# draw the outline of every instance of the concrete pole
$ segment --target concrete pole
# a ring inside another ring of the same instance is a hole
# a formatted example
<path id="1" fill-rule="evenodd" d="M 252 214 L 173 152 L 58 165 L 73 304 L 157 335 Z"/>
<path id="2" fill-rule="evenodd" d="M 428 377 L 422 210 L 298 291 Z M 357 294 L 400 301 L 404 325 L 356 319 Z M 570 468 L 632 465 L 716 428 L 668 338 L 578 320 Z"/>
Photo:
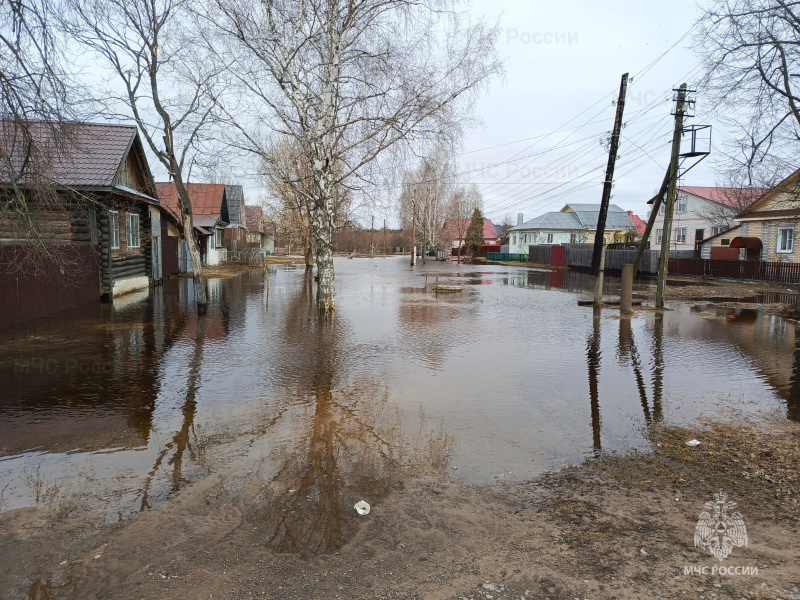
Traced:
<path id="1" fill-rule="evenodd" d="M 632 305 L 633 266 L 632 264 L 625 264 L 622 268 L 620 305 L 620 315 L 627 315 L 631 313 Z"/>
<path id="2" fill-rule="evenodd" d="M 672 143 L 672 153 L 670 165 L 669 182 L 666 200 L 661 250 L 657 280 L 656 295 L 656 308 L 663 308 L 665 297 L 672 224 L 677 183 L 678 167 L 686 95 L 688 86 L 684 83 L 679 87 L 675 116 L 675 125 Z"/>
<path id="3" fill-rule="evenodd" d="M 594 302 L 593 306 L 598 309 L 602 304 L 603 286 L 606 249 L 606 244 L 604 238 L 601 242 L 600 258 L 599 263 L 599 268 L 596 279 L 595 286 Z"/>

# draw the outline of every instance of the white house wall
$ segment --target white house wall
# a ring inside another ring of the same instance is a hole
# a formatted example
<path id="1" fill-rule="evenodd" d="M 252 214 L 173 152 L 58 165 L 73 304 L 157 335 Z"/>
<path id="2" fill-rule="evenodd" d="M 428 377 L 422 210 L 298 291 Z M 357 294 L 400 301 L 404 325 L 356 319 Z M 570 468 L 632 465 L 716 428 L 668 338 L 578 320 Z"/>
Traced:
<path id="1" fill-rule="evenodd" d="M 694 250 L 696 230 L 703 229 L 702 240 L 712 236 L 714 224 L 703 215 L 719 213 L 720 209 L 716 203 L 690 193 L 680 192 L 679 195 L 686 197 L 686 211 L 682 213 L 678 212 L 679 204 L 676 199 L 671 232 L 671 249 L 678 250 Z M 650 247 L 655 248 L 658 243 L 658 231 L 663 231 L 664 225 L 664 215 L 658 213 L 653 226 L 650 241 Z M 686 233 L 685 242 L 677 243 L 677 229 L 684 229 Z"/>
<path id="2" fill-rule="evenodd" d="M 542 244 L 561 245 L 570 243 L 574 232 L 539 230 L 516 230 L 511 232 L 509 239 L 509 253 L 514 254 L 528 254 L 528 247 L 531 245 Z M 548 241 L 549 233 L 553 236 L 552 241 Z"/>

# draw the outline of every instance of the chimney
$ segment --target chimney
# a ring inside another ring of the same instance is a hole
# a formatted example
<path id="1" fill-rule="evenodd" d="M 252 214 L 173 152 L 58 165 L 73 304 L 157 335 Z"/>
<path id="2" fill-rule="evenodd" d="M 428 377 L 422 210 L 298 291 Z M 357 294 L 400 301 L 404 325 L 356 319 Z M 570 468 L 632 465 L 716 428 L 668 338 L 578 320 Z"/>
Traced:
<path id="1" fill-rule="evenodd" d="M 523 222 L 523 214 L 521 211 L 517 216 L 517 225 L 521 225 Z"/>

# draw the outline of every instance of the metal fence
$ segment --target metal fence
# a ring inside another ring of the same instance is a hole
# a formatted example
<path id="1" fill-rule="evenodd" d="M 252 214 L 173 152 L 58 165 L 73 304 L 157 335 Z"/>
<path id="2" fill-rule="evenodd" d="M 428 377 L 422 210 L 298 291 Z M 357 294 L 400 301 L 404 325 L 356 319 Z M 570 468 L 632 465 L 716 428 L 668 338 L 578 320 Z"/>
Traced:
<path id="1" fill-rule="evenodd" d="M 800 264 L 779 262 L 743 261 L 700 259 L 674 259 L 670 258 L 668 269 L 670 275 L 702 276 L 724 278 L 769 281 L 788 283 L 800 283 Z"/>
<path id="2" fill-rule="evenodd" d="M 486 259 L 490 261 L 522 262 L 529 262 L 529 256 L 525 254 L 497 253 L 488 252 L 486 254 Z"/>

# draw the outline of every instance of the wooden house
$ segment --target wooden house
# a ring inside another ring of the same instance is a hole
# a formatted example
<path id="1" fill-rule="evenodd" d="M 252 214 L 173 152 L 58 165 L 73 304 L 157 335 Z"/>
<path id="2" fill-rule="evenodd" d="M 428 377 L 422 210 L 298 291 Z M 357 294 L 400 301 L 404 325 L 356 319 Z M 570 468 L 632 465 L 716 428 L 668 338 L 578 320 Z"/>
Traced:
<path id="1" fill-rule="evenodd" d="M 260 206 L 249 206 L 245 206 L 247 230 L 247 248 L 250 250 L 257 250 L 261 254 L 273 254 L 275 251 L 275 229 Z"/>
<path id="2" fill-rule="evenodd" d="M 43 122 L 31 123 L 24 136 L 12 122 L 0 121 L 0 153 L 4 153 L 13 169 L 0 175 L 0 191 L 6 200 L 6 207 L 24 199 L 31 227 L 23 228 L 10 210 L 0 214 L 0 319 L 0 327 L 22 322 L 99 299 L 110 301 L 113 297 L 148 287 L 161 281 L 160 211 L 153 180 L 136 126 L 71 123 L 57 125 Z"/>
<path id="3" fill-rule="evenodd" d="M 227 260 L 227 253 L 224 243 L 224 232 L 230 220 L 225 184 L 190 183 L 186 185 L 192 206 L 193 223 L 198 242 L 202 265 L 211 266 L 221 264 Z M 177 224 L 180 220 L 179 199 L 175 183 L 156 183 L 158 196 L 161 206 L 168 212 L 175 233 L 177 257 L 180 272 L 188 272 L 192 270 L 191 259 L 186 240 L 182 238 L 178 241 Z M 173 252 L 171 242 L 169 252 Z M 172 263 L 173 255 L 168 260 Z"/>
<path id="4" fill-rule="evenodd" d="M 245 198 L 242 185 L 226 185 L 225 190 L 228 209 L 229 221 L 224 233 L 224 238 L 223 242 L 226 249 L 230 252 L 236 252 L 244 250 L 247 245 L 247 235 Z"/>

